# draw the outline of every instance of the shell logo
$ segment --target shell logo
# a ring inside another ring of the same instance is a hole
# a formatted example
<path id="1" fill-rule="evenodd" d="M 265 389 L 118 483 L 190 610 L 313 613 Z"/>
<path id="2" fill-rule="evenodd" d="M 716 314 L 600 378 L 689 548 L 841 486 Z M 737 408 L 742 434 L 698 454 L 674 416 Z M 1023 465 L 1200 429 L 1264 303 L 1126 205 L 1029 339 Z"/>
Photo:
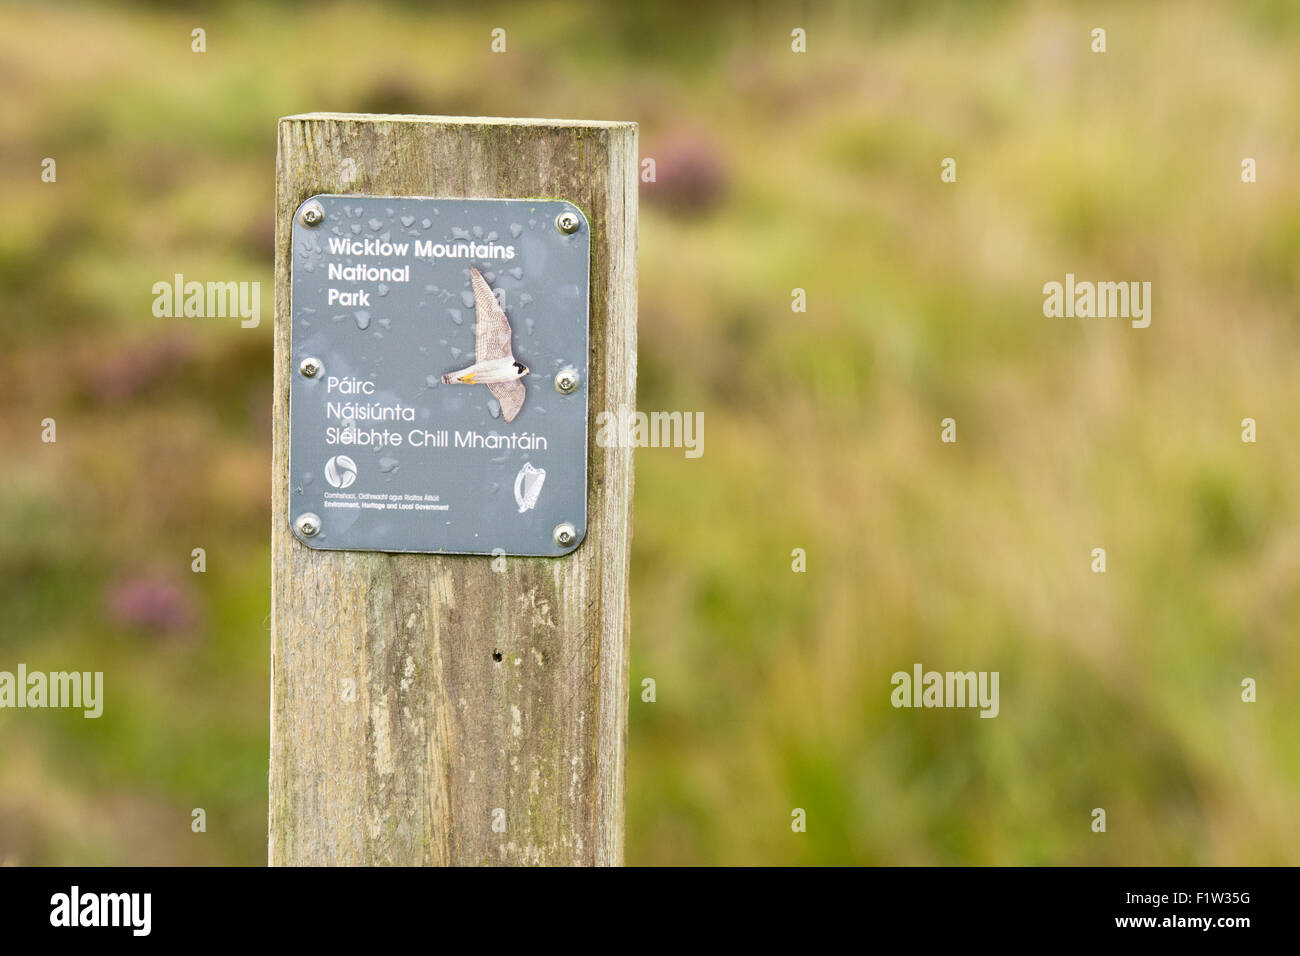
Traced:
<path id="1" fill-rule="evenodd" d="M 353 459 L 345 455 L 339 455 L 331 458 L 326 462 L 324 469 L 325 478 L 332 487 L 345 489 L 355 482 L 357 475 L 357 466 Z"/>

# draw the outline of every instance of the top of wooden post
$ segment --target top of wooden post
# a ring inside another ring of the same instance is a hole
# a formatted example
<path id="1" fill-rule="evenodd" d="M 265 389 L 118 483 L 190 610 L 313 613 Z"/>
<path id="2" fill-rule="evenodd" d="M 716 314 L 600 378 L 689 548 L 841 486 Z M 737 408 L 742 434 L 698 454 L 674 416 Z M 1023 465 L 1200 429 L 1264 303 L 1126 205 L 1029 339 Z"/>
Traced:
<path id="1" fill-rule="evenodd" d="M 492 125 L 509 126 L 567 127 L 619 129 L 635 129 L 638 123 L 630 121 L 617 121 L 479 116 L 443 116 L 439 115 L 312 112 L 281 117 L 281 121 L 343 121 L 355 123 L 380 122 L 431 123 L 443 125 L 452 124 L 472 126 Z"/>

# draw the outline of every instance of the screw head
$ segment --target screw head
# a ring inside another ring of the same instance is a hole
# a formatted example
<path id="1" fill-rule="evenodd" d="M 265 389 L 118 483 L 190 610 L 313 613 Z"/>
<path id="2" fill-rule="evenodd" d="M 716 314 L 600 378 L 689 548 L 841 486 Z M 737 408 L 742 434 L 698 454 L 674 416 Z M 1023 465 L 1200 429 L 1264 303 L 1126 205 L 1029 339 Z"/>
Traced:
<path id="1" fill-rule="evenodd" d="M 301 537 L 312 537 L 319 533 L 322 525 L 320 519 L 316 514 L 308 512 L 301 515 L 295 520 L 294 525 L 295 530 Z"/>
<path id="2" fill-rule="evenodd" d="M 323 368 L 323 363 L 318 359 L 314 357 L 306 357 L 301 362 L 299 368 L 301 374 L 307 378 L 314 378 Z"/>
<path id="3" fill-rule="evenodd" d="M 567 235 L 576 232 L 580 227 L 581 221 L 577 214 L 570 210 L 565 210 L 558 215 L 556 219 L 556 226 L 559 231 Z"/>
<path id="4" fill-rule="evenodd" d="M 319 201 L 315 200 L 311 200 L 302 207 L 299 216 L 300 221 L 307 227 L 314 227 L 320 225 L 324 219 L 324 212 L 323 207 Z"/>
<path id="5" fill-rule="evenodd" d="M 573 524 L 568 522 L 564 522 L 556 526 L 553 533 L 553 537 L 556 544 L 561 547 L 570 547 L 576 540 L 576 530 Z"/>
<path id="6" fill-rule="evenodd" d="M 554 380 L 554 386 L 557 392 L 567 395 L 572 393 L 577 389 L 579 382 L 579 377 L 577 371 L 571 368 L 565 368 L 558 372 Z"/>

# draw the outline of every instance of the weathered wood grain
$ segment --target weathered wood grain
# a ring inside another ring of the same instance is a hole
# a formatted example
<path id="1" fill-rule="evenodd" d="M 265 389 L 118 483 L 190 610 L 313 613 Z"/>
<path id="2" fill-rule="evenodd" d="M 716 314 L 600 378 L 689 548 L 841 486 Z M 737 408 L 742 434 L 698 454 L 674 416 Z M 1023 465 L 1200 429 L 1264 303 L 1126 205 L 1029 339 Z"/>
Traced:
<path id="1" fill-rule="evenodd" d="M 628 698 L 628 574 L 632 480 L 631 450 L 596 446 L 595 413 L 635 404 L 637 157 L 636 124 L 478 118 L 312 114 L 281 119 L 278 133 L 274 374 L 272 676 L 269 841 L 270 864 L 620 864 L 623 858 L 625 747 Z M 490 558 L 320 551 L 299 544 L 286 519 L 288 486 L 290 218 L 302 200 L 319 193 L 568 199 L 586 211 L 592 228 L 589 525 L 582 547 L 564 558 L 507 558 L 505 572 L 494 573 Z M 505 832 L 493 830 L 493 811 L 504 810 Z"/>

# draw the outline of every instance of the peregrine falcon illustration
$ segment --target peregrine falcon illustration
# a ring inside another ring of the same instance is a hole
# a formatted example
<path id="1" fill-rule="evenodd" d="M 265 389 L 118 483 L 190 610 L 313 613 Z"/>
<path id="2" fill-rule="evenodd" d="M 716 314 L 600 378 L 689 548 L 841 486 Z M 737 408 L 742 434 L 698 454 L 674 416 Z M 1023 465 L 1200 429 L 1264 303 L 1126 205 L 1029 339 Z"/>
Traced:
<path id="1" fill-rule="evenodd" d="M 476 364 L 459 371 L 442 375 L 443 384 L 484 384 L 500 404 L 503 421 L 510 423 L 523 408 L 527 391 L 521 379 L 531 371 L 514 357 L 511 343 L 512 331 L 508 320 L 496 297 L 480 272 L 472 266 L 470 270 L 476 310 Z"/>

